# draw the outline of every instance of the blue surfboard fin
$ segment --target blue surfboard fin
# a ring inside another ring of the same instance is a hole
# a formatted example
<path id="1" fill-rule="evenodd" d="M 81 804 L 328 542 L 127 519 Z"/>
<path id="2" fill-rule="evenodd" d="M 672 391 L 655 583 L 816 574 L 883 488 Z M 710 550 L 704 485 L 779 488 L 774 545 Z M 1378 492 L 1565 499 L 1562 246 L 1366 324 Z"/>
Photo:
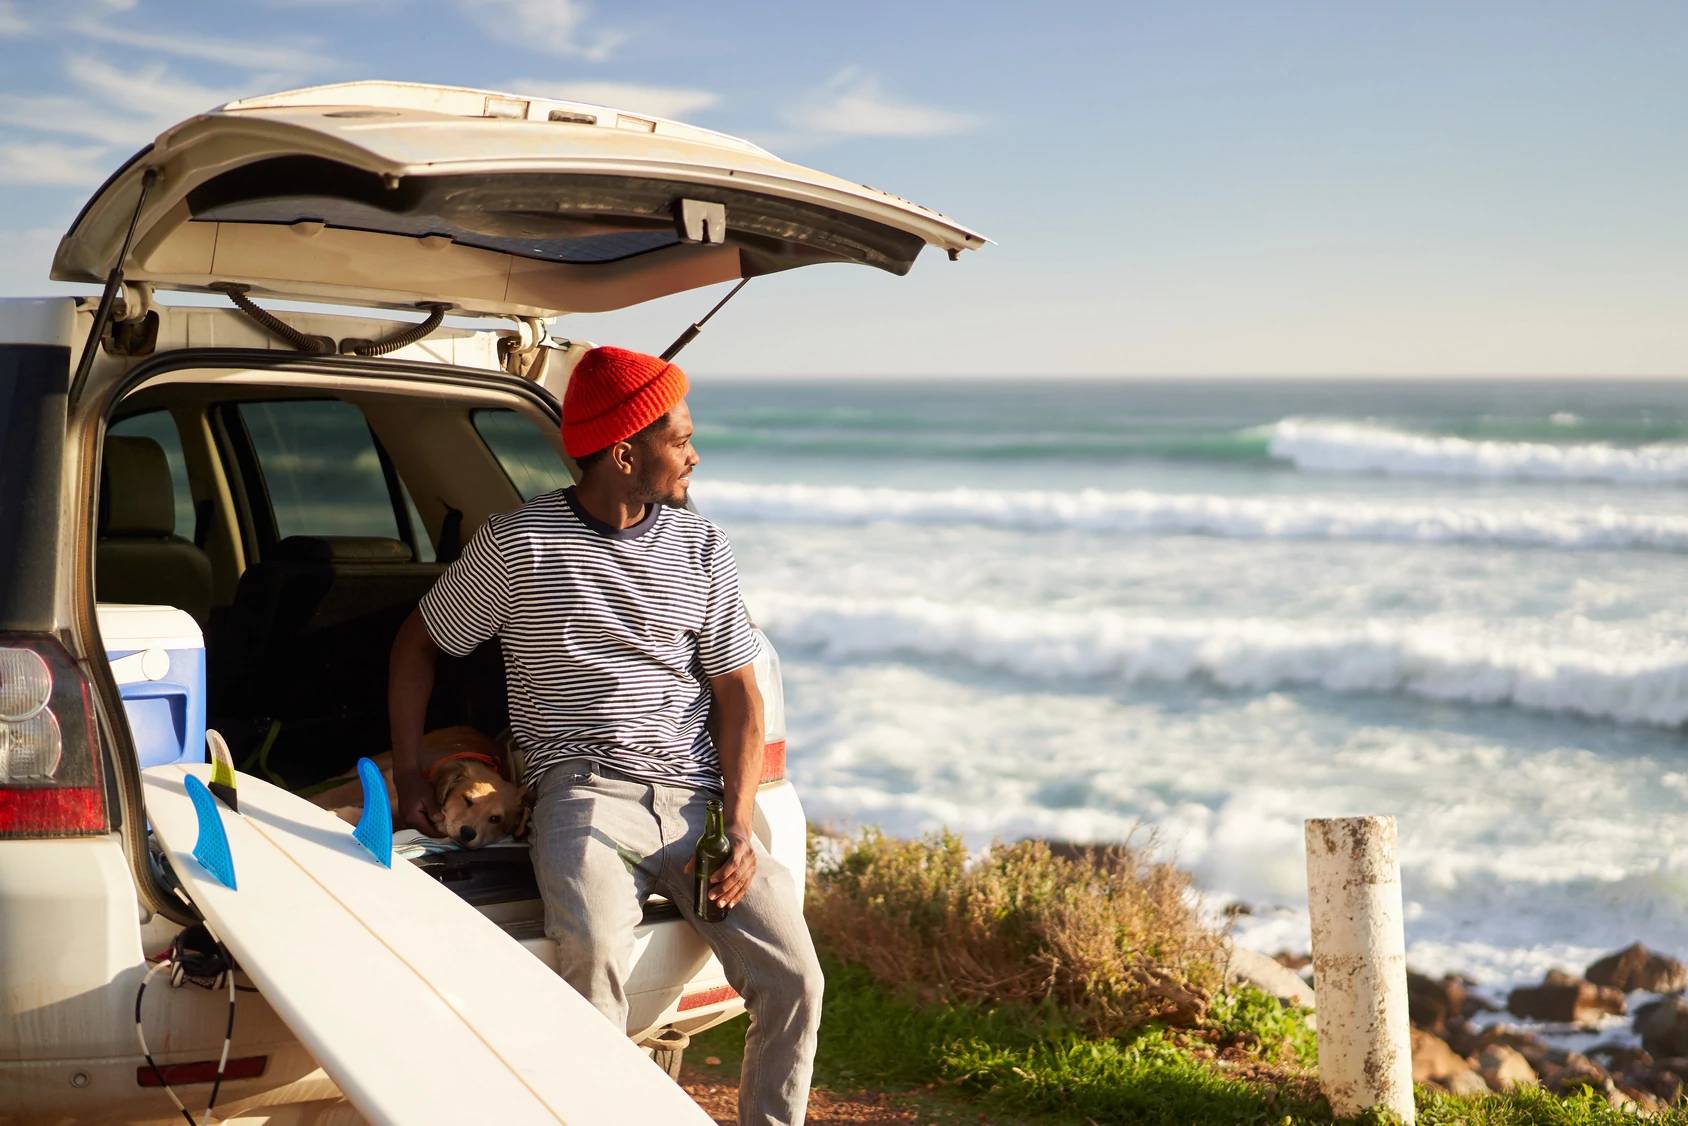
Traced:
<path id="1" fill-rule="evenodd" d="M 389 794 L 380 770 L 370 758 L 359 758 L 357 769 L 363 792 L 363 805 L 359 820 L 353 832 L 354 838 L 368 850 L 383 867 L 391 868 L 393 827 Z"/>
<path id="2" fill-rule="evenodd" d="M 231 890 L 237 890 L 235 873 L 228 839 L 221 821 L 217 803 L 204 783 L 197 776 L 189 774 L 184 781 L 186 791 L 194 806 L 198 823 L 198 835 L 193 851 L 194 857 L 220 882 Z"/>

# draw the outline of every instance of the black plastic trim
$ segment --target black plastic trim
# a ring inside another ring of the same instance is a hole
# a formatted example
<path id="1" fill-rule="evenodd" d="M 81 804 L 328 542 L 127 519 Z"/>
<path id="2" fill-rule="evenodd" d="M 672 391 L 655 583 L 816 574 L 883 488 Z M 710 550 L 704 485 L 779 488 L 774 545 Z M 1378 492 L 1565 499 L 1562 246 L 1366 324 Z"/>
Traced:
<path id="1" fill-rule="evenodd" d="M 132 167 L 153 151 L 154 145 L 149 143 L 121 164 L 95 191 L 90 194 L 68 229 L 66 237 L 76 232 L 81 225 L 94 203 L 105 195 L 109 188 Z"/>
<path id="2" fill-rule="evenodd" d="M 70 348 L 50 345 L 0 344 L 0 577 L 0 631 L 45 632 L 54 630 L 63 519 L 59 495 L 63 480 L 70 371 Z"/>

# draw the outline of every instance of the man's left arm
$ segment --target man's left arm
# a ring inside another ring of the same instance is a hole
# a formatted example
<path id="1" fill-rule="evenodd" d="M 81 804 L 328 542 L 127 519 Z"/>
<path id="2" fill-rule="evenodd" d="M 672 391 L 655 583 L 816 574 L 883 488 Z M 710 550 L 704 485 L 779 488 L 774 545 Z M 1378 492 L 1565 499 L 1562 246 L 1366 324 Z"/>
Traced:
<path id="1" fill-rule="evenodd" d="M 733 845 L 729 862 L 715 874 L 711 898 L 730 908 L 742 900 L 748 891 L 758 863 L 751 843 L 755 800 L 761 777 L 764 751 L 763 706 L 752 663 L 709 679 L 717 716 L 718 750 L 724 786 L 724 810 L 727 834 Z"/>

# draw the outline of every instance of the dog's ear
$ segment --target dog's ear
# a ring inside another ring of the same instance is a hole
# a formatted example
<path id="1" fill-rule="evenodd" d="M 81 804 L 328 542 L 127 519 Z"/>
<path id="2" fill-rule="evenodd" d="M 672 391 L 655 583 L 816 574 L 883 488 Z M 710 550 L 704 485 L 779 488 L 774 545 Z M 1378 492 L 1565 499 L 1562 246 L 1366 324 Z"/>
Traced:
<path id="1" fill-rule="evenodd" d="M 437 801 L 442 805 L 447 801 L 450 795 L 467 781 L 469 773 L 466 764 L 461 761 L 452 761 L 445 764 L 436 771 L 434 781 Z"/>
<path id="2" fill-rule="evenodd" d="M 512 838 L 521 838 L 525 835 L 537 797 L 535 788 L 531 783 L 522 787 L 516 823 L 511 833 Z"/>

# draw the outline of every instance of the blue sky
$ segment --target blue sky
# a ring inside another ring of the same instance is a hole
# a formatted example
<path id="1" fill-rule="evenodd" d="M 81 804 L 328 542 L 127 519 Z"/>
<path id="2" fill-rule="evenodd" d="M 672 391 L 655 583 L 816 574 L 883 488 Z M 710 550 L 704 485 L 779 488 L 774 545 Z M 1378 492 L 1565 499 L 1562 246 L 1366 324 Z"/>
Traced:
<path id="1" fill-rule="evenodd" d="M 999 243 L 954 264 L 929 251 L 906 279 L 853 267 L 817 267 L 757 281 L 686 352 L 688 367 L 725 374 L 1681 374 L 1688 365 L 1688 6 L 1676 3 L 1108 3 L 592 4 L 562 0 L 0 1 L 0 294 L 41 293 L 52 248 L 86 195 L 123 158 L 172 122 L 235 96 L 371 76 L 564 95 L 656 112 L 752 138 L 782 155 L 938 207 Z M 700 291 L 620 314 L 559 321 L 558 333 L 657 350 L 714 299 Z"/>

